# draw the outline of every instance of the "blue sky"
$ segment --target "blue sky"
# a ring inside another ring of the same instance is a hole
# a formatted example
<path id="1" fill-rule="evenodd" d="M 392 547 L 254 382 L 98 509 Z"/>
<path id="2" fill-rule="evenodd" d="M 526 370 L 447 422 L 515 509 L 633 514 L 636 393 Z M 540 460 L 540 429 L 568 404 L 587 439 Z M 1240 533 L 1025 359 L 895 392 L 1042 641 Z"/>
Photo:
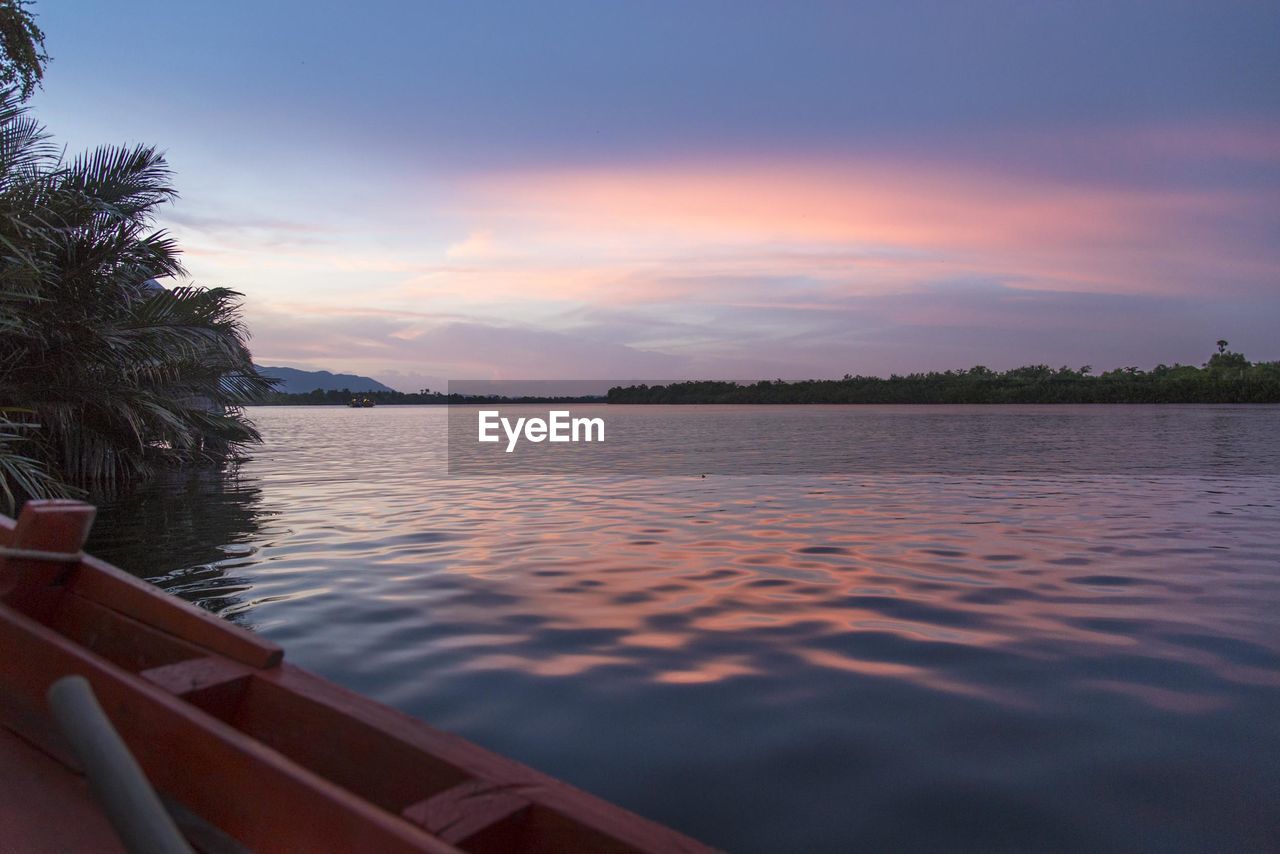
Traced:
<path id="1" fill-rule="evenodd" d="M 260 362 L 368 373 L 408 389 L 461 377 L 803 377 L 1039 362 L 1105 367 L 1203 360 L 1219 336 L 1255 358 L 1280 359 L 1280 75 L 1280 4 L 1151 2 L 641 3 L 43 3 L 36 6 L 52 60 L 35 112 L 70 149 L 128 141 L 154 142 L 167 151 L 182 196 L 161 222 L 181 239 L 194 280 L 241 289 Z"/>

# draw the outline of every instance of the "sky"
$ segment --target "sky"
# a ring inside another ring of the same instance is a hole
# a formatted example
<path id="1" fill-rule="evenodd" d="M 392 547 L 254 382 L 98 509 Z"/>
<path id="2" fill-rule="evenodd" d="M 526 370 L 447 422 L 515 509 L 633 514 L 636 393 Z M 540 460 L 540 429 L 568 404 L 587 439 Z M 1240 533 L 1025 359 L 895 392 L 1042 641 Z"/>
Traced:
<path id="1" fill-rule="evenodd" d="M 103 144 L 149 142 L 166 151 L 181 196 L 158 221 L 180 241 L 193 282 L 240 290 L 257 363 L 368 374 L 400 389 L 442 388 L 446 379 L 785 379 L 1040 363 L 1101 368 L 1204 362 L 1219 337 L 1255 360 L 1280 360 L 1280 3 L 1119 0 L 819 2 L 322 2 L 295 0 L 212 3 L 38 0 L 35 9 L 52 59 L 33 111 L 71 152 Z"/>

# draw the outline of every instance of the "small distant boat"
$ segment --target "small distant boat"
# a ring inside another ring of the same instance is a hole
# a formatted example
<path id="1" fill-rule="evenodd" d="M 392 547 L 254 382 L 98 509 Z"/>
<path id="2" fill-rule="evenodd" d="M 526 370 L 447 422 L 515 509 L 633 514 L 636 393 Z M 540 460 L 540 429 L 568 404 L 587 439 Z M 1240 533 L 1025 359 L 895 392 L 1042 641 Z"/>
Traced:
<path id="1" fill-rule="evenodd" d="M 129 850 L 182 850 L 182 839 L 199 851 L 521 852 L 708 852 L 708 848 L 683 835 L 285 663 L 279 646 L 81 552 L 96 509 L 76 501 L 30 501 L 16 521 L 0 515 L 0 813 L 4 850 L 120 850 L 116 840 L 168 834 L 177 845 L 143 845 Z M 99 799 L 84 785 L 83 769 Z"/>
<path id="2" fill-rule="evenodd" d="M 353 397 L 347 405 L 351 408 L 373 408 L 376 404 L 368 398 L 358 399 Z"/>

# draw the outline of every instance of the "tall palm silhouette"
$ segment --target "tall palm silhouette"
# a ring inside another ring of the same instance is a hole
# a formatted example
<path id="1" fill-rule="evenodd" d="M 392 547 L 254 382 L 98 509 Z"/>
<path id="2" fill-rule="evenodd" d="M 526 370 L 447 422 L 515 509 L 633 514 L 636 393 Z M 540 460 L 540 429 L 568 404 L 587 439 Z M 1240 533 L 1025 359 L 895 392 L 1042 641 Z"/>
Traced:
<path id="1" fill-rule="evenodd" d="M 67 161 L 11 89 L 0 97 L 0 500 L 11 509 L 21 496 L 65 494 L 69 485 L 120 482 L 172 463 L 217 462 L 259 437 L 239 407 L 270 390 L 270 383 L 252 365 L 239 312 L 239 294 L 225 288 L 161 287 L 157 280 L 184 277 L 175 243 L 152 223 L 156 209 L 175 195 L 164 159 L 152 146 L 104 147 Z"/>

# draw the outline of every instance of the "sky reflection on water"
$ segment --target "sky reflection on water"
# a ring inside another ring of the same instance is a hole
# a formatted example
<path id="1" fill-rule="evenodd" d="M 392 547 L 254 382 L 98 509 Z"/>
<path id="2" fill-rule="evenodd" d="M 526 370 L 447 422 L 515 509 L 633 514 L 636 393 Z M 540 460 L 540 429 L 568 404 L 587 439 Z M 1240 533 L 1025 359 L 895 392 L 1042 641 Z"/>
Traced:
<path id="1" fill-rule="evenodd" d="M 465 478 L 443 476 L 445 412 L 391 407 L 373 410 L 268 408 L 254 410 L 268 445 L 232 477 L 195 477 L 105 506 L 91 550 L 284 644 L 291 660 L 718 845 L 738 851 L 880 849 L 1266 849 L 1280 820 L 1280 542 L 1280 479 L 1268 476 L 1083 476 L 1052 478 L 894 476 Z"/>

